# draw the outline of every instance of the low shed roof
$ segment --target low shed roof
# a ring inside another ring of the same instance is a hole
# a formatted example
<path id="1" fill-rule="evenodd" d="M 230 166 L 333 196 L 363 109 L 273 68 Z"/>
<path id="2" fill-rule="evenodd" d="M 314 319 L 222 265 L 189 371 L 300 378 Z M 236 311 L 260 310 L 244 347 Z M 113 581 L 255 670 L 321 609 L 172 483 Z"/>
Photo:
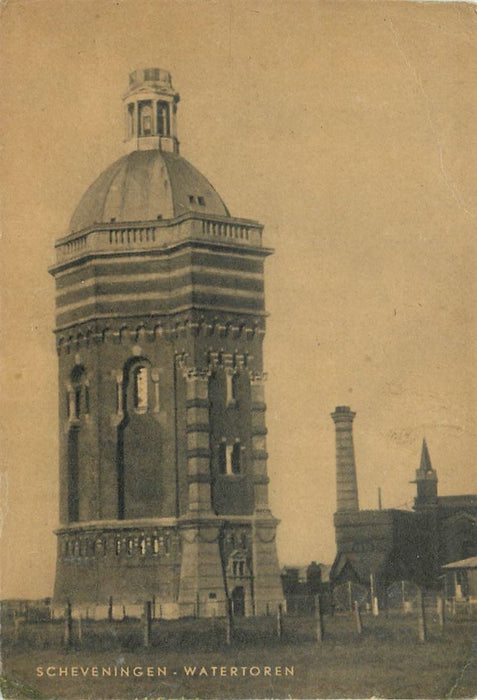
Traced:
<path id="1" fill-rule="evenodd" d="M 473 556 L 468 558 L 453 562 L 447 564 L 443 566 L 443 568 L 450 569 L 477 569 L 477 556 Z"/>

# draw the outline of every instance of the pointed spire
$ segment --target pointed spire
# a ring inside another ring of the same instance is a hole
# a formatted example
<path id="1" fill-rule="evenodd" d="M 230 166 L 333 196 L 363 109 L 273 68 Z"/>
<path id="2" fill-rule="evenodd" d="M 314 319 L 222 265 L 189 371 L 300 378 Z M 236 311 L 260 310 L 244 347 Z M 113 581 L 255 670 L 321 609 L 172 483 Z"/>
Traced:
<path id="1" fill-rule="evenodd" d="M 416 470 L 416 478 L 415 482 L 417 486 L 417 494 L 414 507 L 417 509 L 430 506 L 435 506 L 438 500 L 437 491 L 437 473 L 433 468 L 431 462 L 428 447 L 425 439 L 423 439 L 419 469 Z"/>
<path id="2" fill-rule="evenodd" d="M 427 472 L 432 472 L 433 470 L 428 449 L 425 437 L 423 440 L 422 447 L 420 465 L 420 470 Z"/>

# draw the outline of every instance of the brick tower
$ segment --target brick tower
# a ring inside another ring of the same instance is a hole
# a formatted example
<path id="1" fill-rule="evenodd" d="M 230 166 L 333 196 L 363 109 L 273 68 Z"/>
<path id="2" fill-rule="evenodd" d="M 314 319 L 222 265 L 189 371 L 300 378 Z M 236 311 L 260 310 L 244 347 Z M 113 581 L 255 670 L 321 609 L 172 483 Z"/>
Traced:
<path id="1" fill-rule="evenodd" d="M 262 226 L 254 221 L 231 217 L 224 203 L 205 177 L 180 155 L 175 121 L 179 97 L 166 70 L 148 69 L 132 72 L 124 99 L 127 154 L 107 168 L 85 193 L 73 215 L 69 234 L 56 242 L 57 260 L 51 271 L 56 283 L 56 334 L 59 365 L 60 475 L 60 520 L 54 602 L 60 606 L 69 599 L 75 608 L 88 608 L 90 614 L 132 614 L 145 600 L 151 600 L 157 616 L 222 615 L 230 597 L 236 614 L 261 614 L 283 600 L 275 542 L 277 521 L 269 510 L 262 349 L 265 326 L 263 273 L 265 257 L 272 251 L 262 246 Z"/>

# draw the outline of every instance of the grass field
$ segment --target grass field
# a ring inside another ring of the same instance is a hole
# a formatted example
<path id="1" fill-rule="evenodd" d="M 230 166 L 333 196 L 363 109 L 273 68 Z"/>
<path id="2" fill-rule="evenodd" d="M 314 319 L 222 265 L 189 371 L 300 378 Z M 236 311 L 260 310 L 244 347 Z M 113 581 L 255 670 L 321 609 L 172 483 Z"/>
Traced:
<path id="1" fill-rule="evenodd" d="M 276 638 L 274 618 L 244 619 L 238 621 L 236 636 L 231 647 L 225 646 L 224 620 L 195 620 L 154 622 L 150 649 L 141 648 L 141 628 L 139 622 L 83 623 L 82 643 L 67 651 L 61 646 L 62 624 L 31 624 L 20 629 L 16 642 L 6 631 L 3 647 L 3 698 L 146 699 L 167 698 L 348 698 L 473 698 L 477 696 L 477 620 L 462 616 L 449 619 L 443 633 L 429 615 L 429 641 L 424 644 L 417 642 L 417 623 L 413 615 L 363 616 L 363 635 L 357 636 L 351 615 L 341 614 L 325 618 L 326 636 L 322 643 L 314 642 L 314 627 L 311 619 L 285 616 L 283 639 Z M 195 676 L 188 676 L 183 669 L 190 666 L 196 668 Z M 128 669 L 129 676 L 113 677 L 122 669 Z M 67 669 L 68 675 L 59 676 L 59 668 Z M 112 676 L 101 676 L 103 666 Z M 43 668 L 43 676 L 37 676 L 37 667 Z M 203 666 L 208 674 L 197 675 Z M 98 668 L 98 677 L 92 676 L 94 667 Z M 134 677 L 133 668 L 144 675 Z M 165 675 L 157 676 L 158 666 Z"/>

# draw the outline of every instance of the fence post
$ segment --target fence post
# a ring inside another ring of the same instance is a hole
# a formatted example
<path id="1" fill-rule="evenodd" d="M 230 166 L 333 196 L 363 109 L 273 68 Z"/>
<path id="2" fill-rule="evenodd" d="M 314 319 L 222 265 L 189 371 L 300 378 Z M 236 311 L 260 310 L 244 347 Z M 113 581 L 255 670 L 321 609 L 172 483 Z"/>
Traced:
<path id="1" fill-rule="evenodd" d="M 13 614 L 14 632 L 14 636 L 15 642 L 18 642 L 19 638 L 19 633 L 20 621 L 19 616 L 17 610 L 14 610 Z"/>
<path id="2" fill-rule="evenodd" d="M 378 616 L 379 612 L 378 599 L 376 595 L 375 582 L 375 577 L 372 572 L 370 575 L 370 584 L 371 600 L 372 612 L 374 616 Z"/>
<path id="3" fill-rule="evenodd" d="M 446 618 L 445 620 L 446 615 L 445 606 L 445 598 L 440 594 L 437 599 L 437 610 L 440 629 L 443 630 L 445 626 Z"/>
<path id="4" fill-rule="evenodd" d="M 352 585 L 351 581 L 348 581 L 347 585 L 348 593 L 348 598 L 349 610 L 352 611 L 353 611 L 352 589 Z"/>
<path id="5" fill-rule="evenodd" d="M 150 646 L 151 636 L 151 601 L 144 601 L 143 624 L 143 646 L 147 648 Z"/>
<path id="6" fill-rule="evenodd" d="M 427 642 L 427 631 L 425 613 L 425 602 L 423 589 L 419 586 L 418 597 L 418 638 L 420 642 Z"/>
<path id="7" fill-rule="evenodd" d="M 113 597 L 111 596 L 109 597 L 108 610 L 108 621 L 111 622 L 113 621 Z"/>
<path id="8" fill-rule="evenodd" d="M 277 609 L 277 635 L 279 639 L 281 639 L 283 635 L 283 607 L 281 603 L 279 603 Z"/>
<path id="9" fill-rule="evenodd" d="M 71 646 L 73 637 L 73 630 L 72 609 L 71 602 L 67 601 L 65 612 L 65 618 L 64 639 L 64 643 L 67 647 Z"/>
<path id="10" fill-rule="evenodd" d="M 316 633 L 316 637 L 318 642 L 322 642 L 324 635 L 324 627 L 323 612 L 321 602 L 321 598 L 319 594 L 315 596 L 315 611 Z"/>
<path id="11" fill-rule="evenodd" d="M 354 615 L 356 627 L 356 630 L 359 636 L 362 634 L 362 627 L 361 614 L 358 601 L 354 601 Z"/>
<path id="12" fill-rule="evenodd" d="M 77 633 L 78 641 L 81 645 L 83 637 L 82 620 L 82 614 L 80 613 L 78 620 Z"/>
<path id="13" fill-rule="evenodd" d="M 233 636 L 233 610 L 232 601 L 229 597 L 226 600 L 227 613 L 226 616 L 226 644 L 229 645 L 231 644 Z"/>

